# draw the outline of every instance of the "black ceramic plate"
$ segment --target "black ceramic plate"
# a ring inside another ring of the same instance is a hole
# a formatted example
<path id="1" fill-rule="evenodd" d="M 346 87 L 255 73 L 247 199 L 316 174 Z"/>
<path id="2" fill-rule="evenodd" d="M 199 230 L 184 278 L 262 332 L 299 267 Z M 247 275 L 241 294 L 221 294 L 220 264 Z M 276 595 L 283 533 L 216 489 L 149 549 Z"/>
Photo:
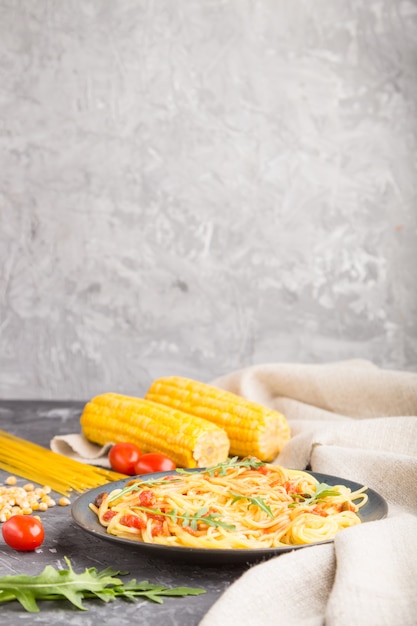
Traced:
<path id="1" fill-rule="evenodd" d="M 91 510 L 89 506 L 100 493 L 118 488 L 123 488 L 128 482 L 137 477 L 131 477 L 89 490 L 75 500 L 71 509 L 72 518 L 81 529 L 97 537 L 129 549 L 133 549 L 149 557 L 160 557 L 198 564 L 227 564 L 250 563 L 270 558 L 283 553 L 317 544 L 313 544 L 275 548 L 245 549 L 238 550 L 195 548 L 148 544 L 118 537 L 108 534 L 105 528 L 99 524 L 97 517 Z M 362 522 L 368 522 L 378 520 L 386 517 L 388 510 L 387 502 L 376 492 L 369 488 L 367 489 L 368 501 L 360 510 L 358 514 Z M 321 473 L 307 472 L 321 482 L 331 485 L 343 484 L 354 491 L 362 487 L 359 483 Z M 141 476 L 141 480 L 154 480 L 163 476 L 176 473 L 174 472 L 160 472 Z"/>

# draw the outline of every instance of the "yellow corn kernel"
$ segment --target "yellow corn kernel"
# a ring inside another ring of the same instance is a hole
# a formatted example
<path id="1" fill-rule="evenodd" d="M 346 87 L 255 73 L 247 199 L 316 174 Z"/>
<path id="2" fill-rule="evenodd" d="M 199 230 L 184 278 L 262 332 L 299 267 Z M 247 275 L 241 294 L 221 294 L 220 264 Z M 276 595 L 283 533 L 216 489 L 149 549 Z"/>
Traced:
<path id="1" fill-rule="evenodd" d="M 38 510 L 41 511 L 46 511 L 48 508 L 48 504 L 45 502 L 40 502 L 39 505 Z"/>
<path id="2" fill-rule="evenodd" d="M 123 442 L 136 443 L 143 452 L 159 452 L 169 457 L 179 466 L 190 468 L 214 465 L 227 459 L 229 448 L 229 440 L 224 430 L 208 421 L 159 404 L 138 398 L 108 393 L 96 397 L 85 405 L 80 421 L 83 434 L 91 441 L 101 444 Z"/>
<path id="3" fill-rule="evenodd" d="M 34 491 L 34 487 L 33 483 L 28 483 L 23 486 L 23 489 L 28 492 Z"/>
<path id="4" fill-rule="evenodd" d="M 70 501 L 67 497 L 61 497 L 58 502 L 59 505 L 62 506 L 66 506 L 70 505 L 71 502 Z"/>
<path id="5" fill-rule="evenodd" d="M 16 485 L 17 481 L 16 477 L 14 476 L 8 476 L 5 481 L 5 484 L 10 485 Z"/>
<path id="6" fill-rule="evenodd" d="M 25 507 L 21 509 L 22 514 L 25 515 L 30 515 L 33 511 L 31 507 Z"/>
<path id="7" fill-rule="evenodd" d="M 269 408 L 213 386 L 186 378 L 172 376 L 156 380 L 150 387 L 146 395 L 145 399 L 189 413 L 214 423 L 225 430 L 230 440 L 230 453 L 239 456 L 254 456 L 264 461 L 273 461 L 290 437 L 290 429 L 286 418 L 280 413 Z"/>

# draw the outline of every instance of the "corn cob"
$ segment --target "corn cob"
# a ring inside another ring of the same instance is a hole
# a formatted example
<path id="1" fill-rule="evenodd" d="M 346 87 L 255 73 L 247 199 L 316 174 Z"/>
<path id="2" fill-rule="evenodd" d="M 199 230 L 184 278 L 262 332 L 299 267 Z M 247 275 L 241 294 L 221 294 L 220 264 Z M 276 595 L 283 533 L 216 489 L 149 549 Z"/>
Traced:
<path id="1" fill-rule="evenodd" d="M 290 430 L 286 418 L 280 413 L 264 406 L 248 400 L 234 394 L 203 383 L 180 377 L 172 376 L 159 379 L 153 382 L 144 398 L 191 414 L 210 421 L 226 431 L 230 441 L 230 453 L 239 456 L 255 456 L 264 461 L 273 461 L 290 437 Z"/>
<path id="2" fill-rule="evenodd" d="M 230 443 L 224 430 L 208 421 L 153 402 L 148 400 L 111 393 L 105 393 L 94 398 L 85 406 L 80 419 L 82 431 L 86 438 L 99 444 L 125 442 L 137 443 L 142 452 L 159 452 L 171 458 L 178 466 L 187 468 L 211 466 L 227 460 Z"/>

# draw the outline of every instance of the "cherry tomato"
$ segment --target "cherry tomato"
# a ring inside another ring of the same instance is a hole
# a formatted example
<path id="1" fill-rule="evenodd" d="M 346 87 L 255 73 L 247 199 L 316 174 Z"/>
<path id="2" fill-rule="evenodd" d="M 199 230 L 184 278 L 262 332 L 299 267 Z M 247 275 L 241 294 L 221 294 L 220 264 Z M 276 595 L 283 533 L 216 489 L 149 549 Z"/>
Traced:
<path id="1" fill-rule="evenodd" d="M 44 539 L 44 529 L 42 523 L 36 518 L 29 515 L 14 515 L 2 524 L 2 532 L 5 543 L 16 550 L 23 551 L 33 551 L 43 543 Z"/>
<path id="2" fill-rule="evenodd" d="M 142 455 L 139 459 L 135 465 L 135 474 L 143 474 L 155 472 L 176 470 L 176 465 L 173 460 L 163 454 L 157 453 L 148 453 Z"/>
<path id="3" fill-rule="evenodd" d="M 117 443 L 113 445 L 108 454 L 108 458 L 111 466 L 114 471 L 128 475 L 135 475 L 135 464 L 139 459 L 141 455 L 141 452 L 137 445 L 133 443 L 126 443 Z"/>

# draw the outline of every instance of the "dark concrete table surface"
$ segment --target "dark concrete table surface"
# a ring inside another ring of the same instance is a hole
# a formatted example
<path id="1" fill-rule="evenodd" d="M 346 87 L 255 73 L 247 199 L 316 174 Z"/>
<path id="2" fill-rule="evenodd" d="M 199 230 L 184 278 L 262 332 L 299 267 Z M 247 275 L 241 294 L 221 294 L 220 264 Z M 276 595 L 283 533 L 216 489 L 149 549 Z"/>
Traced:
<path id="1" fill-rule="evenodd" d="M 110 626 L 131 626 L 135 624 L 161 624 L 165 626 L 195 626 L 228 586 L 247 569 L 249 565 L 204 565 L 197 563 L 182 563 L 144 557 L 129 548 L 118 546 L 90 535 L 74 524 L 69 507 L 56 506 L 41 514 L 45 529 L 45 542 L 36 552 L 17 552 L 8 547 L 0 535 L 0 576 L 16 574 L 39 574 L 48 563 L 55 567 L 65 567 L 64 556 L 69 557 L 77 574 L 87 567 L 95 567 L 100 570 L 109 566 L 129 573 L 126 579 L 134 578 L 168 586 L 188 586 L 205 588 L 206 593 L 200 596 L 180 598 L 165 598 L 162 605 L 143 600 L 132 603 L 118 599 L 107 604 L 97 600 L 86 600 L 87 611 L 80 611 L 65 601 L 41 603 L 41 611 L 37 614 L 26 613 L 17 602 L 1 605 L 2 623 L 14 626 L 21 624 L 41 624 L 93 626 L 100 623 Z M 30 401 L 0 400 L 0 429 L 49 448 L 49 442 L 53 435 L 79 432 L 79 419 L 83 403 L 67 401 Z M 0 481 L 2 485 L 8 474 L 0 470 Z M 24 484 L 27 480 L 19 479 L 18 484 Z M 77 493 L 70 500 L 75 500 Z"/>

